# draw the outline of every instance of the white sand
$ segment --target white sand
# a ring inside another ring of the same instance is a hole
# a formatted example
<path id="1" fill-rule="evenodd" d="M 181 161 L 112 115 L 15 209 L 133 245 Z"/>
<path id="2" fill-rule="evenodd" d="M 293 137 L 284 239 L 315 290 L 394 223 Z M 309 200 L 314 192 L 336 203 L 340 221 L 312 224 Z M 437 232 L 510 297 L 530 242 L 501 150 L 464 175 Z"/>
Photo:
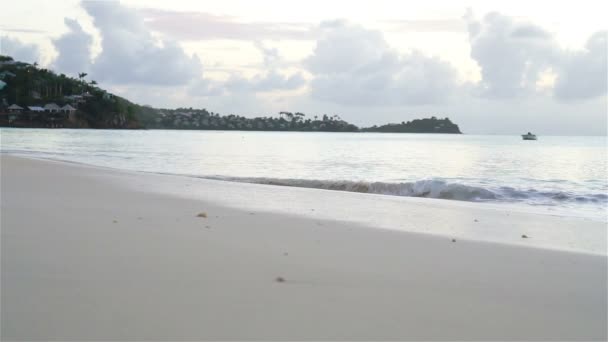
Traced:
<path id="1" fill-rule="evenodd" d="M 1 340 L 96 340 L 311 339 L 384 340 L 388 339 L 511 340 L 606 340 L 607 334 L 606 256 L 568 252 L 458 239 L 452 243 L 451 237 L 368 228 L 351 223 L 231 208 L 211 201 L 172 195 L 139 187 L 163 181 L 184 194 L 202 187 L 210 181 L 116 171 L 56 162 L 30 160 L 1 155 Z M 445 203 L 453 209 L 503 225 L 504 218 L 488 210 Z M 436 217 L 428 216 L 414 224 L 443 224 L 441 207 Z M 215 182 L 214 186 L 234 194 L 235 184 Z M 321 205 L 334 192 L 314 190 Z M 421 207 L 401 201 L 402 210 L 416 213 Z M 455 222 L 455 229 L 465 230 L 473 221 Z M 557 225 L 562 221 L 541 216 L 535 219 Z M 520 225 L 524 214 L 512 214 L 508 217 Z M 596 230 L 599 224 L 580 223 Z M 207 218 L 195 217 L 199 212 L 207 212 Z M 276 277 L 283 277 L 286 282 L 275 282 Z"/>

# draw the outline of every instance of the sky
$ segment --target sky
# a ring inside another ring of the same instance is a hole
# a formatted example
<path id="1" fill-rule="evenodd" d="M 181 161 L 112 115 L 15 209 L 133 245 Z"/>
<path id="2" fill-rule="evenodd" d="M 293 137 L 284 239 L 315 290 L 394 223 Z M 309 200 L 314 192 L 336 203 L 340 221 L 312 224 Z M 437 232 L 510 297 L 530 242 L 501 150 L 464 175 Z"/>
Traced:
<path id="1" fill-rule="evenodd" d="M 563 135 L 607 135 L 607 30 L 605 17 L 608 5 L 598 1 L 555 2 L 535 1 L 423 1 L 306 1 L 256 0 L 191 1 L 181 0 L 80 1 L 46 1 L 20 0 L 3 7 L 0 13 L 0 53 L 70 75 L 85 72 L 103 88 L 137 103 L 161 108 L 194 107 L 220 113 L 248 116 L 275 115 L 280 111 L 299 111 L 308 115 L 337 114 L 345 120 L 362 126 L 405 121 L 428 116 L 449 117 L 467 134 L 518 134 L 530 131 L 540 134 Z"/>

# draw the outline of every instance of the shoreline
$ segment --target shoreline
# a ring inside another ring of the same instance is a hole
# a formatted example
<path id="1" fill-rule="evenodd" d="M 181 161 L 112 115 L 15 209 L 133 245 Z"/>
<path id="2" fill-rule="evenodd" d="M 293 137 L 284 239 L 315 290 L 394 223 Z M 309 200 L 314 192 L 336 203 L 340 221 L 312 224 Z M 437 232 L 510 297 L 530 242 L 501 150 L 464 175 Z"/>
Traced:
<path id="1" fill-rule="evenodd" d="M 292 181 L 311 182 L 366 183 L 372 185 L 376 183 L 383 183 L 387 185 L 402 185 L 404 182 L 396 182 L 355 180 L 305 179 L 254 177 L 186 174 L 132 169 L 102 165 L 67 159 L 56 156 L 42 156 L 40 151 L 5 150 L 0 151 L 0 155 L 14 156 L 14 157 L 87 166 L 122 172 L 132 172 L 150 175 L 156 175 L 178 177 L 243 184 L 253 184 L 293 188 L 304 188 L 325 191 L 331 191 L 359 193 L 366 195 L 389 196 L 404 197 L 414 201 L 418 200 L 429 201 L 448 201 L 446 205 L 457 205 L 461 203 L 467 203 L 482 208 L 518 212 L 532 214 L 588 220 L 608 225 L 608 208 L 597 209 L 605 214 L 599 216 L 591 215 L 589 211 L 584 211 L 560 208 L 558 212 L 552 212 L 550 207 L 546 205 L 535 207 L 525 203 L 511 202 L 507 200 L 501 201 L 497 199 L 480 199 L 476 200 L 443 198 L 439 197 L 428 197 L 412 195 L 404 195 L 389 193 L 336 189 L 329 187 L 322 187 L 301 185 L 277 184 L 272 182 L 280 183 Z M 477 187 L 473 185 L 462 184 L 471 187 Z M 405 184 L 413 183 L 416 181 L 405 182 Z"/>
<path id="2" fill-rule="evenodd" d="M 542 339 L 583 340 L 606 339 L 606 256 L 484 242 L 446 235 L 372 228 L 356 220 L 347 221 L 327 219 L 357 214 L 348 210 L 351 201 L 361 201 L 365 194 L 342 195 L 310 189 L 248 185 L 238 184 L 107 169 L 91 166 L 22 158 L 1 154 L 2 208 L 2 339 L 122 340 L 203 339 L 465 339 Z M 445 217 L 453 219 L 456 211 L 471 218 L 466 206 L 458 206 L 452 211 L 436 201 L 394 200 L 380 204 L 394 203 L 421 217 L 410 224 L 442 225 Z M 298 215 L 307 198 L 316 202 L 314 214 Z M 335 209 L 335 200 L 343 204 L 342 212 L 324 213 L 321 205 Z M 464 229 L 474 225 L 470 219 L 450 223 Z M 491 210 L 482 220 L 504 219 Z M 283 202 L 279 213 L 262 209 Z M 529 216 L 511 215 L 512 225 Z M 377 228 L 382 227 L 382 217 L 373 217 Z M 579 220 L 560 219 L 563 225 Z M 543 216 L 542 221 L 559 222 Z"/>
<path id="3" fill-rule="evenodd" d="M 85 129 L 94 130 L 160 130 L 183 131 L 214 131 L 237 132 L 278 132 L 315 133 L 370 133 L 393 134 L 436 134 L 459 135 L 466 135 L 466 133 L 461 132 L 457 133 L 443 132 L 391 132 L 369 131 L 319 131 L 297 130 L 254 130 L 232 129 L 210 129 L 188 128 L 126 128 L 128 127 L 120 128 L 106 128 L 84 127 L 30 127 L 4 126 L 0 125 L 0 128 L 7 129 L 5 128 L 24 129 L 44 129 L 55 130 L 59 129 L 76 130 Z M 504 134 L 508 136 L 512 135 Z"/>
<path id="4" fill-rule="evenodd" d="M 195 200 L 220 203 L 222 206 L 244 211 L 253 210 L 302 218 L 338 221 L 373 229 L 381 229 L 484 242 L 596 255 L 608 255 L 608 232 L 605 221 L 577 213 L 565 212 L 553 213 L 519 205 L 514 206 L 508 203 L 484 202 L 413 197 L 296 186 L 288 186 L 246 182 L 193 175 L 122 169 L 114 167 L 89 164 L 84 162 L 47 157 L 30 156 L 8 152 L 0 152 L 0 156 L 27 159 L 106 171 L 113 173 L 115 182 L 133 191 L 144 190 L 148 192 Z M 412 217 L 397 214 L 403 206 L 418 212 L 426 211 L 428 215 L 406 226 L 397 222 L 409 221 Z M 426 224 L 423 220 L 435 216 L 432 210 L 439 210 L 447 219 L 438 227 L 419 228 Z M 512 230 L 509 223 L 501 220 L 516 221 L 522 228 L 518 232 L 534 238 L 524 240 Z M 322 199 L 325 208 L 297 210 L 297 206 L 314 207 L 318 199 Z M 248 192 L 254 192 L 257 204 L 244 199 Z M 355 209 L 343 211 L 343 200 Z M 296 203 L 286 209 L 283 205 L 285 201 Z M 146 179 L 133 187 L 133 180 L 138 181 Z M 212 188 L 214 197 L 206 194 Z M 379 210 L 383 206 L 389 206 L 387 210 Z M 236 194 L 232 197 L 223 190 Z M 190 188 L 188 192 L 183 191 L 184 186 Z M 562 240 L 565 235 L 570 240 Z"/>

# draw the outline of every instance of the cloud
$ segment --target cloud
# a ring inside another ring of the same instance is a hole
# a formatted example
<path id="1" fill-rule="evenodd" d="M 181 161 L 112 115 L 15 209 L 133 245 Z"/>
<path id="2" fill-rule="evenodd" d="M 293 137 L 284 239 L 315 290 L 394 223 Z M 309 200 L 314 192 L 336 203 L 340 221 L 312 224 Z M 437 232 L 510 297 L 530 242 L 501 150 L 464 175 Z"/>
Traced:
<path id="1" fill-rule="evenodd" d="M 264 46 L 264 44 L 257 40 L 254 44 L 257 49 L 262 53 L 264 65 L 267 67 L 273 67 L 277 65 L 281 60 L 279 53 L 277 48 L 271 48 Z"/>
<path id="2" fill-rule="evenodd" d="M 607 79 L 608 75 L 607 64 L 607 45 L 608 31 L 602 31 L 594 34 L 590 37 L 582 51 L 566 52 L 563 63 L 559 66 L 554 91 L 555 96 L 560 100 L 570 100 L 590 98 L 605 95 L 607 91 Z"/>
<path id="3" fill-rule="evenodd" d="M 19 28 L 0 26 L 0 31 L 7 32 L 17 33 L 36 34 L 43 34 L 47 33 L 47 31 L 35 29 Z"/>
<path id="4" fill-rule="evenodd" d="M 284 63 L 282 58 L 279 53 L 278 49 L 268 47 L 259 41 L 253 44 L 259 50 L 263 58 L 265 70 L 249 78 L 244 77 L 236 73 L 232 74 L 229 79 L 222 83 L 209 81 L 197 83 L 194 90 L 190 93 L 206 96 L 221 94 L 237 93 L 241 95 L 244 93 L 254 93 L 276 91 L 293 90 L 301 87 L 307 82 L 301 72 L 297 72 L 289 74 L 282 73 L 278 70 Z"/>
<path id="5" fill-rule="evenodd" d="M 0 54 L 10 56 L 19 61 L 30 63 L 38 62 L 40 58 L 40 50 L 37 45 L 25 43 L 17 39 L 6 36 L 0 36 Z"/>
<path id="6" fill-rule="evenodd" d="M 325 74 L 335 74 L 352 72 L 364 65 L 376 63 L 384 59 L 386 55 L 393 55 L 394 53 L 390 48 L 379 31 L 368 30 L 360 26 L 350 24 L 344 21 L 323 22 L 320 27 L 324 29 L 325 33 L 317 42 L 312 55 L 308 57 L 305 63 L 309 70 L 314 73 Z"/>
<path id="7" fill-rule="evenodd" d="M 306 81 L 300 72 L 289 75 L 284 75 L 275 70 L 270 70 L 264 73 L 259 74 L 251 78 L 243 78 L 238 76 L 234 76 L 225 82 L 225 87 L 228 91 L 235 92 L 264 92 L 276 90 L 291 90 L 299 88 L 304 85 Z"/>
<path id="8" fill-rule="evenodd" d="M 438 19 L 404 20 L 396 20 L 382 21 L 392 26 L 392 30 L 395 31 L 418 32 L 454 32 L 458 33 L 462 32 L 466 32 L 467 28 L 466 23 L 462 18 L 454 18 L 450 19 Z"/>
<path id="9" fill-rule="evenodd" d="M 530 23 L 520 23 L 509 17 L 496 13 L 488 13 L 481 22 L 474 20 L 470 10 L 465 17 L 468 23 L 469 38 L 471 46 L 471 56 L 480 65 L 482 77 L 479 87 L 480 95 L 491 98 L 511 98 L 529 94 L 535 91 L 536 83 L 542 73 L 559 62 L 560 50 L 551 34 L 539 27 Z"/>
<path id="10" fill-rule="evenodd" d="M 560 47 L 551 33 L 532 23 L 519 22 L 509 17 L 496 13 L 488 13 L 481 22 L 474 19 L 469 10 L 465 16 L 468 26 L 469 38 L 471 45 L 471 57 L 476 60 L 481 69 L 482 79 L 477 88 L 478 94 L 483 97 L 507 99 L 537 95 L 537 83 L 546 72 L 553 74 L 556 79 L 553 89 L 554 96 L 560 100 L 582 100 L 606 94 L 607 86 L 606 31 L 595 33 L 588 41 L 584 49 L 579 51 L 567 51 Z"/>
<path id="11" fill-rule="evenodd" d="M 185 84 L 202 76 L 202 64 L 196 55 L 188 56 L 176 41 L 162 40 L 154 38 L 144 23 L 143 19 L 135 10 L 122 6 L 117 2 L 87 1 L 82 3 L 83 8 L 93 19 L 93 23 L 100 33 L 102 40 L 102 51 L 97 57 L 91 67 L 92 76 L 101 81 L 120 84 L 177 85 Z"/>
<path id="12" fill-rule="evenodd" d="M 263 55 L 265 70 L 250 78 L 246 78 L 234 73 L 228 81 L 223 82 L 203 79 L 203 65 L 196 55 L 188 56 L 177 42 L 165 39 L 158 39 L 153 36 L 143 19 L 135 10 L 122 6 L 117 2 L 83 2 L 82 6 L 93 19 L 93 24 L 100 34 L 102 51 L 95 59 L 91 62 L 91 45 L 93 40 L 91 34 L 85 32 L 77 21 L 66 18 L 65 23 L 69 31 L 53 41 L 59 53 L 53 64 L 58 70 L 75 73 L 85 71 L 90 72 L 90 78 L 116 86 L 125 85 L 158 86 L 184 86 L 188 94 L 201 97 L 220 96 L 235 92 L 241 93 L 248 92 L 264 92 L 276 90 L 288 90 L 300 88 L 306 81 L 300 72 L 286 75 L 278 71 L 283 62 L 276 48 L 269 48 L 257 41 L 255 45 Z"/>
<path id="13" fill-rule="evenodd" d="M 390 48 L 380 32 L 371 30 L 343 21 L 334 21 L 321 24 L 324 35 L 319 39 L 313 52 L 304 62 L 307 68 L 314 76 L 311 86 L 312 96 L 320 100 L 350 105 L 417 105 L 443 102 L 451 95 L 457 85 L 456 72 L 452 66 L 436 58 L 426 56 L 419 52 L 412 52 L 408 54 L 401 54 Z"/>
<path id="14" fill-rule="evenodd" d="M 194 41 L 203 40 L 225 39 L 238 40 L 259 40 L 266 39 L 279 40 L 283 39 L 298 40 L 314 39 L 314 34 L 311 30 L 312 25 L 300 23 L 251 22 L 239 22 L 236 17 L 215 15 L 202 12 L 183 12 L 146 8 L 138 11 L 145 19 L 147 25 L 154 30 L 177 39 Z"/>
<path id="15" fill-rule="evenodd" d="M 196 80 L 189 85 L 187 92 L 190 96 L 199 97 L 217 97 L 222 96 L 226 94 L 226 90 L 223 84 L 220 82 L 210 80 L 201 78 L 201 79 Z"/>
<path id="16" fill-rule="evenodd" d="M 91 46 L 93 39 L 91 35 L 85 32 L 77 21 L 66 17 L 64 21 L 69 31 L 57 39 L 52 40 L 54 45 L 58 51 L 58 55 L 53 64 L 54 68 L 62 72 L 74 74 L 81 72 L 88 72 L 91 62 Z"/>

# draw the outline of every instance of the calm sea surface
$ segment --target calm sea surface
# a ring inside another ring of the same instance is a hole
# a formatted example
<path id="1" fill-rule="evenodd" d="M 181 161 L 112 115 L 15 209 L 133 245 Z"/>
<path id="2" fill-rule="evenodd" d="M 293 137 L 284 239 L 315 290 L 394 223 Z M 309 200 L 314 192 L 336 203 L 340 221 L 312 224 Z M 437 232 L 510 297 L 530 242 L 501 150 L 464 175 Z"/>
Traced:
<path id="1" fill-rule="evenodd" d="M 123 169 L 194 176 L 235 181 L 375 193 L 390 195 L 442 198 L 448 200 L 479 201 L 538 208 L 558 213 L 563 212 L 606 220 L 608 205 L 607 137 L 574 137 L 540 136 L 538 141 L 524 141 L 518 136 L 337 133 L 143 130 L 137 131 L 115 130 L 84 130 L 0 129 L 1 152 L 71 161 Z"/>

